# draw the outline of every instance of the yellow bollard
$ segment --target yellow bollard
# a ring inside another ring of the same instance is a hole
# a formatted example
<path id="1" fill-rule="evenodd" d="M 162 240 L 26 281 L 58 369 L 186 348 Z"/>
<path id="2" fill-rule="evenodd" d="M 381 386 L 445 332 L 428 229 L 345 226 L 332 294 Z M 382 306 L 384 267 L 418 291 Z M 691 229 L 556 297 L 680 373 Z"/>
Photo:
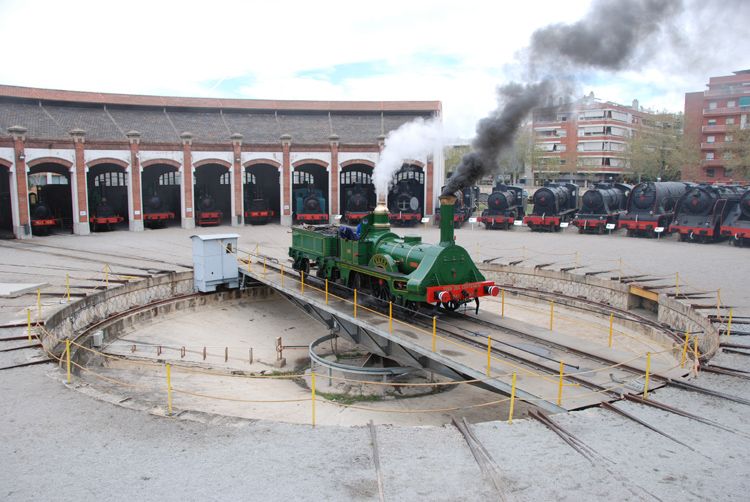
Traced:
<path id="1" fill-rule="evenodd" d="M 646 369 L 644 386 L 643 397 L 645 399 L 647 399 L 650 374 L 651 357 L 651 353 L 647 351 L 646 358 Z"/>
<path id="2" fill-rule="evenodd" d="M 610 348 L 611 348 L 613 343 L 613 323 L 614 315 L 612 312 L 610 315 L 609 331 L 608 346 Z"/>
<path id="3" fill-rule="evenodd" d="M 549 326 L 550 331 L 554 330 L 553 329 L 554 309 L 554 301 L 550 301 L 550 321 Z"/>
<path id="4" fill-rule="evenodd" d="M 315 398 L 316 393 L 315 374 L 314 372 L 311 372 L 311 394 L 312 416 L 312 426 L 315 426 L 315 404 L 316 396 Z"/>
<path id="5" fill-rule="evenodd" d="M 67 379 L 67 383 L 70 384 L 71 382 L 71 369 L 70 348 L 70 340 L 66 338 L 66 361 Z"/>
<path id="6" fill-rule="evenodd" d="M 325 280 L 325 302 L 327 306 L 329 302 L 329 283 L 327 277 Z"/>
<path id="7" fill-rule="evenodd" d="M 300 271 L 300 281 L 301 293 L 304 294 L 304 284 L 305 286 L 304 279 L 304 271 Z"/>
<path id="8" fill-rule="evenodd" d="M 488 336 L 487 353 L 487 363 L 486 374 L 488 377 L 491 376 L 491 343 L 492 341 L 491 336 Z"/>
<path id="9" fill-rule="evenodd" d="M 41 320 L 42 316 L 41 303 L 41 292 L 39 287 L 37 290 L 37 321 Z"/>
<path id="10" fill-rule="evenodd" d="M 32 341 L 31 330 L 31 309 L 27 308 L 27 330 L 28 340 L 31 344 Z"/>
<path id="11" fill-rule="evenodd" d="M 353 310 L 353 315 L 355 319 L 357 316 L 357 289 L 354 289 L 354 293 Z"/>
<path id="12" fill-rule="evenodd" d="M 389 302 L 389 332 L 391 332 L 392 334 L 393 329 L 392 320 L 393 322 L 392 309 L 393 305 L 391 300 L 391 302 Z"/>
<path id="13" fill-rule="evenodd" d="M 172 397 L 171 374 L 171 365 L 166 363 L 166 377 L 167 383 L 168 405 L 168 414 L 171 415 L 172 413 Z"/>
<path id="14" fill-rule="evenodd" d="M 733 314 L 733 310 L 731 307 L 729 310 L 729 316 L 727 326 L 727 331 L 726 336 L 729 337 L 731 336 L 731 329 Z"/>
<path id="15" fill-rule="evenodd" d="M 501 289 L 501 317 L 504 318 L 505 306 L 505 294 L 504 289 Z"/>
<path id="16" fill-rule="evenodd" d="M 432 352 L 436 352 L 436 323 L 437 317 L 433 315 L 432 335 Z"/>
<path id="17" fill-rule="evenodd" d="M 71 300 L 70 296 L 70 282 L 69 275 L 70 274 L 66 273 L 66 291 L 67 301 L 69 304 Z"/>
<path id="18" fill-rule="evenodd" d="M 679 296 L 679 272 L 676 272 L 676 279 L 675 294 L 675 298 L 678 298 Z"/>
<path id="19" fill-rule="evenodd" d="M 564 376 L 564 363 L 561 359 L 560 363 L 559 376 L 558 390 L 557 403 L 558 406 L 561 406 L 562 400 L 563 384 L 564 384 L 563 380 Z"/>
<path id="20" fill-rule="evenodd" d="M 681 363 L 680 368 L 684 368 L 687 356 L 687 352 L 689 344 L 689 333 L 686 329 L 685 336 L 685 340 L 683 346 L 681 357 Z"/>
<path id="21" fill-rule="evenodd" d="M 515 398 L 516 384 L 516 371 L 512 375 L 512 386 L 510 400 L 510 404 L 508 422 L 510 424 L 512 424 L 513 415 L 514 411 Z"/>

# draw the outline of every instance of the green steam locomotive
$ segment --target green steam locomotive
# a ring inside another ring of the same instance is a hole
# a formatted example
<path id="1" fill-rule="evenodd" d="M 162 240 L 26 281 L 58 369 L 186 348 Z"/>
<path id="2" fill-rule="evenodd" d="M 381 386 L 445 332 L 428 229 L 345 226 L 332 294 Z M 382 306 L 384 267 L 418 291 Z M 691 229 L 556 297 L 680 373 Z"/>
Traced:
<path id="1" fill-rule="evenodd" d="M 472 301 L 478 303 L 481 296 L 496 296 L 500 290 L 493 281 L 487 281 L 477 268 L 465 249 L 455 244 L 453 221 L 456 196 L 440 196 L 440 242 L 436 245 L 423 243 L 418 236 L 399 236 L 391 232 L 387 207 L 382 201 L 370 215 L 362 220 L 356 231 L 348 227 L 325 226 L 309 227 L 294 227 L 289 255 L 293 261 L 293 268 L 307 275 L 314 269 L 316 277 L 342 284 L 412 310 L 426 305 L 439 306 L 452 310 Z"/>

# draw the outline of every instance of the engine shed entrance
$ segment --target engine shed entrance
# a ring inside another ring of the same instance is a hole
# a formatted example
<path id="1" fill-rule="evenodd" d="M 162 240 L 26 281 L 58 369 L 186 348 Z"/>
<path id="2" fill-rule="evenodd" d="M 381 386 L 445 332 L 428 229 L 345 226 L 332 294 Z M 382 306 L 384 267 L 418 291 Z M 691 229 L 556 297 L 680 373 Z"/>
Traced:
<path id="1" fill-rule="evenodd" d="M 88 201 L 91 227 L 94 231 L 106 229 L 121 229 L 127 226 L 129 218 L 128 185 L 128 175 L 125 168 L 116 164 L 103 163 L 89 167 L 87 177 Z"/>
<path id="2" fill-rule="evenodd" d="M 244 222 L 252 224 L 265 223 L 271 221 L 276 222 L 280 221 L 280 173 L 278 167 L 267 163 L 256 163 L 245 167 L 243 174 Z"/>
<path id="3" fill-rule="evenodd" d="M 342 167 L 339 177 L 340 189 L 340 207 L 343 218 L 348 224 L 356 223 L 364 216 L 373 210 L 376 205 L 376 197 L 375 188 L 372 180 L 373 166 L 362 163 L 353 163 Z"/>
<path id="4" fill-rule="evenodd" d="M 73 220 L 72 190 L 69 169 L 61 164 L 53 163 L 42 163 L 29 168 L 28 180 L 30 213 L 32 232 L 37 235 L 43 235 L 55 230 L 64 230 L 72 232 Z"/>
<path id="5" fill-rule="evenodd" d="M 194 186 L 194 193 L 196 225 L 203 226 L 230 224 L 232 215 L 231 206 L 231 172 L 228 166 L 216 163 L 207 163 L 195 167 Z"/>
<path id="6" fill-rule="evenodd" d="M 164 163 L 154 163 L 144 167 L 142 175 L 141 193 L 144 225 L 151 228 L 157 228 L 181 223 L 181 191 L 182 183 L 178 167 Z"/>
<path id="7" fill-rule="evenodd" d="M 12 204 L 11 197 L 10 171 L 8 167 L 0 164 L 0 238 L 12 238 L 13 236 Z"/>
<path id="8" fill-rule="evenodd" d="M 330 205 L 328 172 L 323 165 L 310 163 L 295 164 L 292 176 L 292 183 L 293 219 L 294 223 L 304 221 L 322 223 L 328 222 Z"/>

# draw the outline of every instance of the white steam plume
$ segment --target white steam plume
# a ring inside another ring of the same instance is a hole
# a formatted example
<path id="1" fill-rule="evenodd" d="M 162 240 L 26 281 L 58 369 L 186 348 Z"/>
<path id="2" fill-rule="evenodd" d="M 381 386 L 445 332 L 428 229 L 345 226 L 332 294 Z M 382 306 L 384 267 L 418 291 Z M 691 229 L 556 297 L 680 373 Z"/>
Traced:
<path id="1" fill-rule="evenodd" d="M 420 158 L 433 153 L 437 149 L 442 149 L 444 141 L 444 135 L 442 125 L 436 118 L 425 121 L 422 117 L 401 126 L 387 135 L 384 146 L 379 159 L 373 171 L 373 180 L 378 198 L 386 198 L 394 176 L 401 167 L 406 159 L 413 159 Z"/>

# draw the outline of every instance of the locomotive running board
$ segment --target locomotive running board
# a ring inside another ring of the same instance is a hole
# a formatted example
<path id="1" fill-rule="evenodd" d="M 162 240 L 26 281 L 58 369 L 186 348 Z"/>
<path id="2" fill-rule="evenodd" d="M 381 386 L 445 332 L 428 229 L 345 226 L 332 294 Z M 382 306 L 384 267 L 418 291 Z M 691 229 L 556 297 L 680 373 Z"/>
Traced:
<path id="1" fill-rule="evenodd" d="M 281 295 L 300 308 L 335 334 L 355 344 L 372 353 L 395 361 L 400 365 L 434 372 L 455 380 L 475 380 L 475 385 L 484 389 L 510 396 L 512 386 L 499 378 L 487 379 L 485 366 L 479 367 L 472 367 L 438 351 L 432 352 L 429 347 L 425 347 L 415 342 L 411 333 L 406 334 L 402 326 L 394 327 L 393 332 L 389 332 L 387 319 L 383 319 L 377 326 L 364 319 L 364 310 L 360 305 L 360 317 L 354 317 L 351 303 L 346 303 L 346 311 L 341 309 L 339 301 L 326 304 L 322 292 L 313 296 L 311 286 L 307 294 L 301 293 L 297 275 L 291 275 L 287 272 L 286 285 L 280 286 L 278 272 L 269 268 L 268 274 L 249 272 L 244 268 L 239 269 L 241 287 L 258 283 L 262 283 L 273 288 Z M 546 411 L 554 413 L 565 412 L 566 409 L 524 390 L 518 385 L 515 396 L 519 399 L 525 400 Z"/>

